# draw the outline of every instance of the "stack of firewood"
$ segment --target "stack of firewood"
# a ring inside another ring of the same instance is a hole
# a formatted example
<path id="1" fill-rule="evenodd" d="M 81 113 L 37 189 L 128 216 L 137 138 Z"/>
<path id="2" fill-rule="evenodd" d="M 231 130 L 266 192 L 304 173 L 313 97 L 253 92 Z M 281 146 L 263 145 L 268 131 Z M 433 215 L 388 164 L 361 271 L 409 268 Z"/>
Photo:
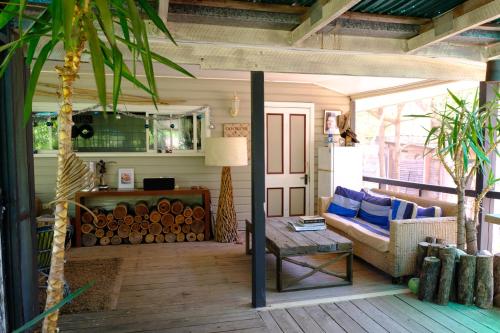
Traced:
<path id="1" fill-rule="evenodd" d="M 445 305 L 452 301 L 467 305 L 474 304 L 481 308 L 490 308 L 494 305 L 500 307 L 500 254 L 492 255 L 486 251 L 482 251 L 474 255 L 469 255 L 454 247 L 446 245 L 443 240 L 427 236 L 426 242 L 418 243 L 417 254 L 417 268 L 420 279 L 418 297 L 424 301 L 433 301 L 438 304 Z"/>
<path id="2" fill-rule="evenodd" d="M 82 246 L 104 245 L 116 245 L 124 243 L 135 244 L 143 243 L 184 242 L 203 241 L 205 237 L 205 211 L 203 207 L 197 205 L 192 207 L 186 205 L 180 200 L 171 201 L 163 197 L 152 207 L 145 201 L 138 201 L 131 210 L 128 203 L 118 203 L 110 212 L 99 207 L 92 210 L 98 219 L 96 219 L 88 212 L 82 214 L 81 220 Z"/>

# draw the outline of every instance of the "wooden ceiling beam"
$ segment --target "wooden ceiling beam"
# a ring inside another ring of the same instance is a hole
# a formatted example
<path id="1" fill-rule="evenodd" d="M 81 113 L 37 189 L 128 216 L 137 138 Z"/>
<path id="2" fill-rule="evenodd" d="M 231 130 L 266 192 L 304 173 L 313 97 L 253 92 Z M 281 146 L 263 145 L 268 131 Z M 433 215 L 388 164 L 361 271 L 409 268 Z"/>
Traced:
<path id="1" fill-rule="evenodd" d="M 232 0 L 170 0 L 171 4 L 183 5 L 200 6 L 220 8 L 224 8 L 244 10 L 260 11 L 269 12 L 281 13 L 294 14 L 301 15 L 306 14 L 309 8 L 302 6 L 294 6 L 275 4 L 268 4 L 260 2 L 252 2 Z"/>
<path id="2" fill-rule="evenodd" d="M 496 43 L 486 46 L 486 52 L 488 60 L 491 60 L 500 59 L 500 42 Z"/>
<path id="3" fill-rule="evenodd" d="M 165 24 L 167 21 L 169 4 L 169 0 L 159 0 L 158 9 L 158 14 L 160 18 Z"/>
<path id="4" fill-rule="evenodd" d="M 469 0 L 456 8 L 440 16 L 433 19 L 433 24 L 432 28 L 412 38 L 408 39 L 408 51 L 413 52 L 425 47 L 444 40 L 465 31 L 492 21 L 500 17 L 500 0 Z"/>
<path id="5" fill-rule="evenodd" d="M 323 28 L 337 18 L 346 12 L 362 0 L 330 0 L 323 5 L 320 0 L 318 0 L 311 8 L 307 18 L 296 28 L 291 32 L 290 39 L 290 44 L 295 45 L 303 41 Z"/>

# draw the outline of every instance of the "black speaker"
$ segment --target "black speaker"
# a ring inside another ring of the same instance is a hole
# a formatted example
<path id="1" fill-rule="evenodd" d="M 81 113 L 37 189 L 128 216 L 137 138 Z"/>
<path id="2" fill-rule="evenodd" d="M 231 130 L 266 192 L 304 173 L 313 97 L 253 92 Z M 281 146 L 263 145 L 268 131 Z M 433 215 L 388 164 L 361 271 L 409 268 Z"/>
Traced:
<path id="1" fill-rule="evenodd" d="M 146 190 L 171 190 L 175 189 L 175 178 L 159 177 L 161 178 L 144 178 L 143 181 L 143 189 Z"/>

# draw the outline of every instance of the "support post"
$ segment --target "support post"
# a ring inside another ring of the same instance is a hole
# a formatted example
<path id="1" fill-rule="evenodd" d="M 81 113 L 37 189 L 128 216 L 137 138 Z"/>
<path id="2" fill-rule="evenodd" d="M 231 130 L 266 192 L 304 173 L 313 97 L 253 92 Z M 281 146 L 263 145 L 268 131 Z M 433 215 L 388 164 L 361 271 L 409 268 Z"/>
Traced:
<path id="1" fill-rule="evenodd" d="M 485 81 L 480 82 L 479 91 L 479 102 L 481 106 L 486 104 L 496 98 L 496 92 L 498 91 L 500 78 L 500 60 L 492 60 L 487 63 L 487 72 Z M 493 231 L 492 226 L 487 223 L 485 223 L 484 216 L 489 213 L 493 213 L 494 206 L 492 198 L 484 198 L 482 204 L 482 208 L 479 212 L 478 239 L 478 249 L 480 250 L 484 249 L 491 250 L 492 246 L 492 241 L 491 239 Z M 480 193 L 487 185 L 487 180 L 481 169 L 478 169 L 476 177 L 476 193 Z M 496 170 L 496 165 L 497 157 L 494 152 L 490 157 L 492 170 Z M 495 135 L 494 140 L 496 139 L 497 135 Z"/>
<path id="2" fill-rule="evenodd" d="M 266 286 L 265 247 L 265 215 L 264 211 L 265 193 L 265 150 L 264 133 L 265 129 L 264 116 L 264 72 L 251 72 L 251 159 L 252 207 L 252 226 L 253 230 L 252 235 L 252 307 L 262 307 L 266 306 Z"/>

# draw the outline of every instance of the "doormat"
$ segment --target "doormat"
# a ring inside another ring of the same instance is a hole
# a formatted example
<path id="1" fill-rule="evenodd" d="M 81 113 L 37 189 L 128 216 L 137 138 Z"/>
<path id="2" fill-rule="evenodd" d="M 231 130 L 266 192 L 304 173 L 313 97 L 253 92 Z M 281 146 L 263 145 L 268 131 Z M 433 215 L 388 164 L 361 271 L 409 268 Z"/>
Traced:
<path id="1" fill-rule="evenodd" d="M 61 314 L 69 314 L 89 312 L 96 312 L 106 310 L 110 310 L 114 308 L 121 283 L 121 278 L 119 278 L 123 258 L 111 258 L 109 259 L 78 260 L 68 261 L 65 265 L 65 275 L 66 281 L 72 292 L 82 287 L 91 281 L 95 281 L 94 286 L 79 296 L 70 303 L 62 307 Z M 40 288 L 40 300 L 42 309 L 44 307 L 46 294 L 46 289 Z"/>

